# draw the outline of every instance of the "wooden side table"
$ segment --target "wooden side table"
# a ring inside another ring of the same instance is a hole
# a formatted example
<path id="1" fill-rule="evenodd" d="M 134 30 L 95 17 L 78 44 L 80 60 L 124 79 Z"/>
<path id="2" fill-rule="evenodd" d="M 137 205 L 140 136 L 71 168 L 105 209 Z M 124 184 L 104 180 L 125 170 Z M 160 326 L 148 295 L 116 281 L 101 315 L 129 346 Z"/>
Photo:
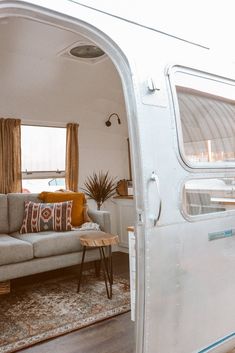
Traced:
<path id="1" fill-rule="evenodd" d="M 82 274 L 85 257 L 86 252 L 87 248 L 97 248 L 99 249 L 101 265 L 103 269 L 104 279 L 108 298 L 111 299 L 112 297 L 113 272 L 112 255 L 112 245 L 118 244 L 119 240 L 117 235 L 107 233 L 99 232 L 93 232 L 93 233 L 81 236 L 80 241 L 83 248 L 82 260 L 80 270 L 78 282 L 78 287 L 77 292 L 79 292 L 82 278 Z M 107 248 L 107 252 L 108 256 L 105 256 L 105 249 Z"/>

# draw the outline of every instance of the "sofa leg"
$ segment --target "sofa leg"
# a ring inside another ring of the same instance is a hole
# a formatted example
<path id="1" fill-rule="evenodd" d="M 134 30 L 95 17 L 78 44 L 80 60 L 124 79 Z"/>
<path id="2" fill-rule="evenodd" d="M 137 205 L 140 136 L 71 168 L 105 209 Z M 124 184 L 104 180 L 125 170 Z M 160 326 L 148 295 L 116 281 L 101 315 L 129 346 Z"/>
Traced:
<path id="1" fill-rule="evenodd" d="M 4 282 L 0 282 L 0 295 L 3 294 L 11 293 L 10 292 L 10 281 L 6 281 Z"/>

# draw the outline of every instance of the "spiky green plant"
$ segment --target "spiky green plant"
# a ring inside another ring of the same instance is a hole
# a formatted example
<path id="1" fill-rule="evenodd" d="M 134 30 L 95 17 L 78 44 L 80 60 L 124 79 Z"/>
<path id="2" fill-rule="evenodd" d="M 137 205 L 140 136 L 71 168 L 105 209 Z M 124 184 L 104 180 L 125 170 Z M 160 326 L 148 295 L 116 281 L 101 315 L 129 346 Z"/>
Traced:
<path id="1" fill-rule="evenodd" d="M 87 179 L 84 183 L 85 188 L 82 188 L 83 192 L 88 196 L 88 198 L 95 200 L 97 204 L 97 208 L 99 211 L 101 207 L 104 202 L 111 197 L 116 194 L 116 178 L 109 176 L 109 171 L 105 173 L 101 171 L 97 173 L 93 171 L 93 175 L 87 177 Z"/>

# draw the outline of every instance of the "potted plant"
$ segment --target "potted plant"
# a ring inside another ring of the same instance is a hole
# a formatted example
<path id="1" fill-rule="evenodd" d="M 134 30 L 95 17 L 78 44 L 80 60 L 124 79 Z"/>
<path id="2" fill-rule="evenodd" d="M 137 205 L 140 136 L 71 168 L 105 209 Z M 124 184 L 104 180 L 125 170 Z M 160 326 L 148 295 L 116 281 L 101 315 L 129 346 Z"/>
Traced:
<path id="1" fill-rule="evenodd" d="M 88 196 L 88 198 L 95 200 L 97 204 L 97 208 L 99 211 L 101 207 L 104 202 L 111 197 L 116 194 L 116 178 L 109 176 L 109 172 L 104 172 L 100 171 L 99 173 L 93 172 L 93 175 L 87 177 L 87 179 L 84 183 L 85 188 L 82 188 L 83 192 Z"/>

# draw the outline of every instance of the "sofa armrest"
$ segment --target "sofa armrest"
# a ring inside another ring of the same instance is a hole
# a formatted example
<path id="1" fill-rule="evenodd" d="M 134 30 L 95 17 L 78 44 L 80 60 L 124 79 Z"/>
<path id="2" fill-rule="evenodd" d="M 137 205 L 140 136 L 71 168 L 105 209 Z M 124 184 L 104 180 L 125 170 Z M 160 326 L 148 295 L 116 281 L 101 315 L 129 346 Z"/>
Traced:
<path id="1" fill-rule="evenodd" d="M 91 217 L 92 221 L 99 224 L 102 231 L 109 233 L 110 233 L 111 229 L 110 212 L 106 211 L 94 210 L 88 210 L 88 215 Z"/>

